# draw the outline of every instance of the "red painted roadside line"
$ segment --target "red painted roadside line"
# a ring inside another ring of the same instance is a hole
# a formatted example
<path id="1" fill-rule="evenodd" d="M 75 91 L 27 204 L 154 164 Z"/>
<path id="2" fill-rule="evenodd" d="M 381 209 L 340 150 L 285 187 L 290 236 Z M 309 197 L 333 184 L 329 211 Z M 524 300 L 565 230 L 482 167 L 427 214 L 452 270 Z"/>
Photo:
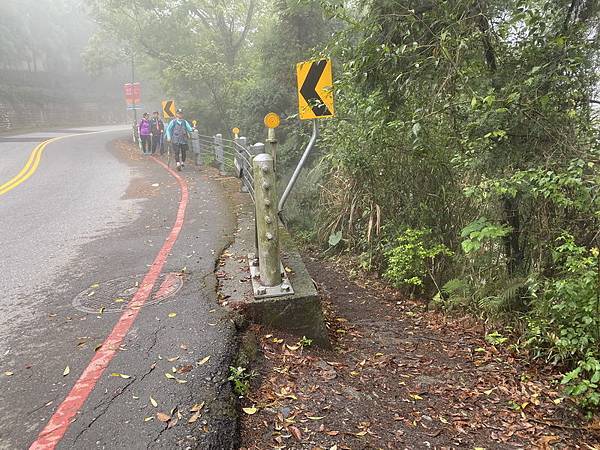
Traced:
<path id="1" fill-rule="evenodd" d="M 165 168 L 178 181 L 181 193 L 178 210 L 175 222 L 169 234 L 134 296 L 113 329 L 73 387 L 65 399 L 59 406 L 44 429 L 40 433 L 34 443 L 30 446 L 30 450 L 45 450 L 54 449 L 63 437 L 70 425 L 74 420 L 105 370 L 116 353 L 137 317 L 141 308 L 148 298 L 180 233 L 183 226 L 189 195 L 187 184 L 182 177 L 157 158 L 152 157 L 153 160 Z"/>

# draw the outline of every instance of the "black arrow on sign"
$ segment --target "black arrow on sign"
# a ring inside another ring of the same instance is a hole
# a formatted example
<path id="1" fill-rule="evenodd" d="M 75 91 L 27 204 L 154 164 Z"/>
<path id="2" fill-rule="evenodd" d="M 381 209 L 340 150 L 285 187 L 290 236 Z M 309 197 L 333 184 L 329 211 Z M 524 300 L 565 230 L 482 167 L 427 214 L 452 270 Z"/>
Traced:
<path id="1" fill-rule="evenodd" d="M 169 117 L 173 117 L 173 115 L 171 111 L 171 108 L 173 104 L 173 101 L 167 101 L 165 104 L 164 109 L 163 107 L 165 115 Z"/>
<path id="2" fill-rule="evenodd" d="M 314 114 L 320 117 L 333 115 L 329 109 L 324 103 L 322 99 L 316 91 L 316 87 L 326 67 L 328 61 L 324 59 L 312 63 L 306 78 L 300 90 L 301 94 L 311 108 Z"/>

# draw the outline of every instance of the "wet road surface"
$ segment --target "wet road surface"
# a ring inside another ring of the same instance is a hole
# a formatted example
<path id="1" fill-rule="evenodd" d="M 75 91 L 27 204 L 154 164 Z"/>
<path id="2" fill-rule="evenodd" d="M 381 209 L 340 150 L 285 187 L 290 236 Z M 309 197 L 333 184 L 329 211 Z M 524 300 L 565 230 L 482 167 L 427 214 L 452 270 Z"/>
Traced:
<path id="1" fill-rule="evenodd" d="M 124 127 L 67 130 L 0 138 L 0 185 L 11 179 L 25 166 L 33 150 L 45 139 L 66 135 L 70 137 L 48 143 L 34 173 L 24 182 L 0 195 L 0 448 L 48 448 L 57 443 L 57 448 L 229 448 L 236 444 L 235 410 L 226 376 L 235 348 L 235 331 L 231 319 L 216 304 L 214 270 L 215 260 L 233 232 L 234 220 L 219 184 L 206 173 L 188 166 L 179 179 L 156 161 L 124 146 L 130 132 Z M 108 350 L 102 346 L 128 313 L 136 316 L 106 366 L 79 407 L 71 402 L 79 379 L 94 358 Z M 131 305 L 165 244 L 168 251 L 142 308 Z M 59 439 L 53 425 L 59 410 L 72 413 Z M 178 214 L 182 220 L 176 241 L 171 241 Z M 190 192 L 182 215 L 182 190 Z M 195 420 L 193 410 L 203 405 Z"/>

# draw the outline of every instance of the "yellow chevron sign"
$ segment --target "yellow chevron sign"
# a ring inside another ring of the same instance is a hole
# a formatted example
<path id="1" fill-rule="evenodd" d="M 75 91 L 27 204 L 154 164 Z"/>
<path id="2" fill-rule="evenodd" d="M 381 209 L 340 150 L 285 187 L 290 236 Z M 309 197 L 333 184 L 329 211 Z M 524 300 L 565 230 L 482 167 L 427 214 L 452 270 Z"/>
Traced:
<path id="1" fill-rule="evenodd" d="M 330 118 L 335 116 L 333 90 L 333 86 L 332 63 L 330 59 L 320 59 L 322 60 L 307 61 L 297 64 L 297 77 L 299 108 L 299 117 L 303 120 L 307 120 L 321 118 Z"/>
<path id="2" fill-rule="evenodd" d="M 169 101 L 162 101 L 162 105 L 163 115 L 165 119 L 175 118 L 176 114 L 176 111 L 175 102 L 171 100 L 167 100 Z"/>

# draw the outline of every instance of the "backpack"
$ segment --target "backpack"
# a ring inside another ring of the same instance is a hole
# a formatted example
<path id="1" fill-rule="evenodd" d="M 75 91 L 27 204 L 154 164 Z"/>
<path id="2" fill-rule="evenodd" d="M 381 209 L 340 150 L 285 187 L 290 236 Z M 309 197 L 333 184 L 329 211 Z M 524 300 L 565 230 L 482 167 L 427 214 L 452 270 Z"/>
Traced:
<path id="1" fill-rule="evenodd" d="M 151 133 L 151 128 L 150 123 L 148 120 L 144 119 L 142 119 L 140 123 L 140 134 L 143 135 L 150 135 Z"/>
<path id="2" fill-rule="evenodd" d="M 176 121 L 173 130 L 173 135 L 172 139 L 174 143 L 179 144 L 183 144 L 187 143 L 188 139 L 188 134 L 186 126 L 186 121 L 182 120 L 181 122 Z"/>

